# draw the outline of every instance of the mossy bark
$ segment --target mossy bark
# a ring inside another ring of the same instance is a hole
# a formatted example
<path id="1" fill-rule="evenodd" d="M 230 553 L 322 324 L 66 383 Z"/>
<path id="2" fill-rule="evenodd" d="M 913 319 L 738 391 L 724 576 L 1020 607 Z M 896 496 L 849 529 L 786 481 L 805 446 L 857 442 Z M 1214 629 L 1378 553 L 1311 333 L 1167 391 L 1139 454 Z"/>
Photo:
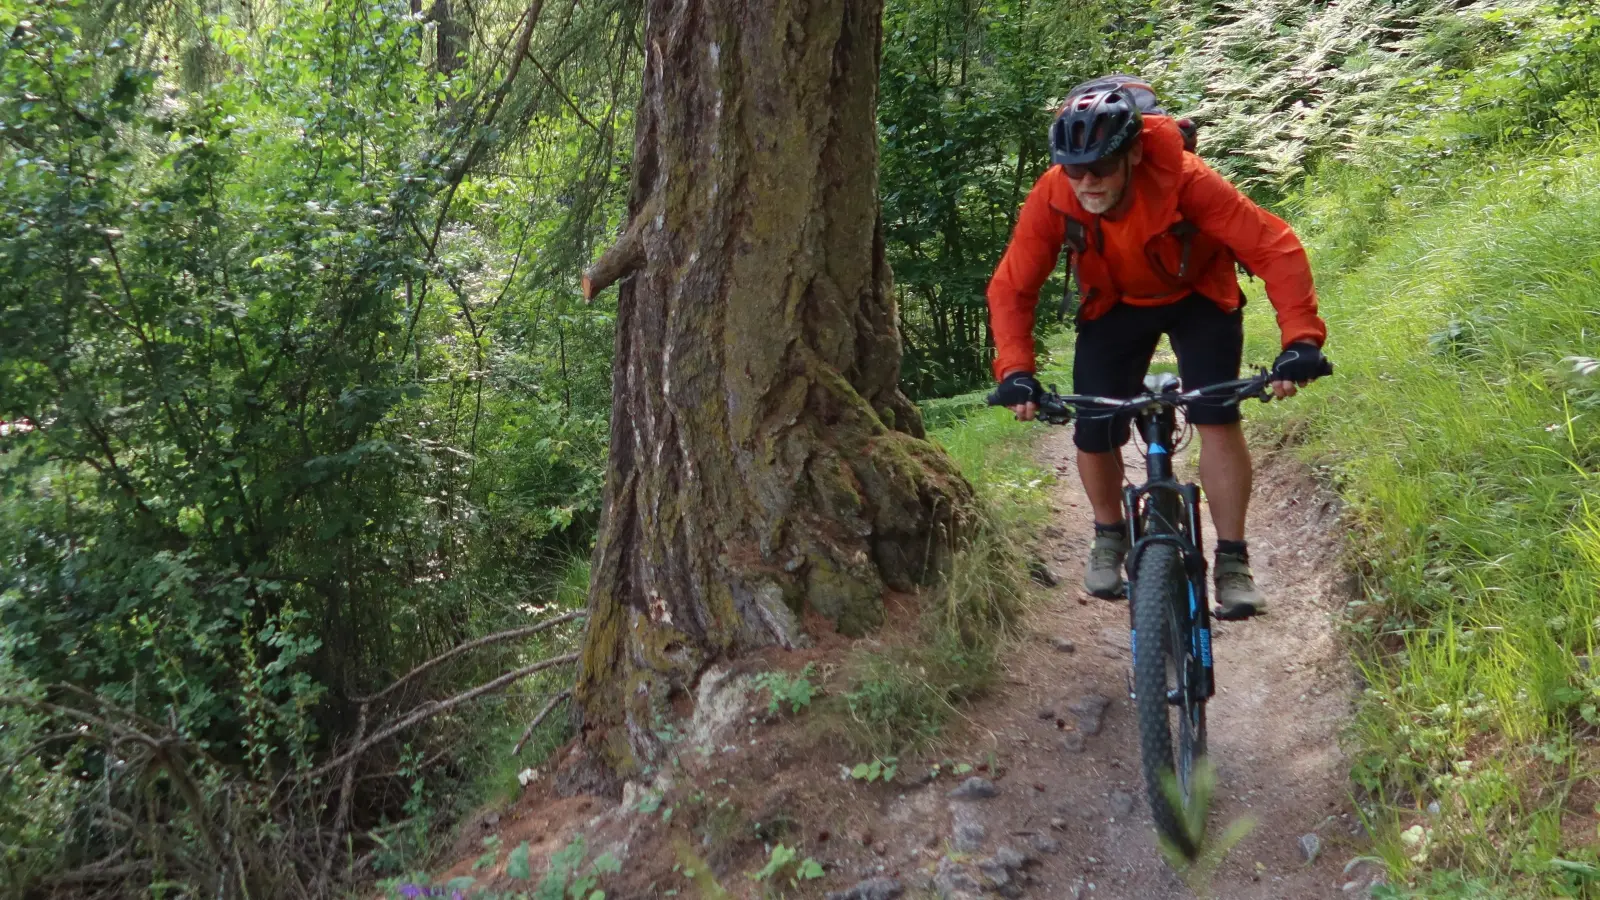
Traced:
<path id="1" fill-rule="evenodd" d="M 627 775 L 654 758 L 667 705 L 713 662 L 763 645 L 795 646 L 803 612 L 813 609 L 847 634 L 858 635 L 882 622 L 885 587 L 905 590 L 935 578 L 945 567 L 971 499 L 970 488 L 943 453 L 924 441 L 920 413 L 897 388 L 901 350 L 877 203 L 876 93 L 882 0 L 649 0 L 644 83 L 638 114 L 628 242 L 600 268 L 632 271 L 620 288 L 610 452 L 604 513 L 593 563 L 589 627 L 575 697 L 591 755 Z"/>

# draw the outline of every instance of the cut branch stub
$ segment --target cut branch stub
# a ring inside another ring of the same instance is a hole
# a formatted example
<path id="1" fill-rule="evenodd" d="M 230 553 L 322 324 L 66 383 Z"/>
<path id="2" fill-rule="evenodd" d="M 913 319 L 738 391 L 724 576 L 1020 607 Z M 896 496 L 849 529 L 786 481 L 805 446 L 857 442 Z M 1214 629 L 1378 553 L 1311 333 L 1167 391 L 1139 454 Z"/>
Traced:
<path id="1" fill-rule="evenodd" d="M 662 225 L 658 218 L 661 204 L 657 198 L 651 198 L 633 217 L 628 228 L 615 244 L 601 255 L 584 274 L 581 285 L 583 297 L 587 303 L 612 284 L 635 273 L 644 262 L 644 231 L 649 228 L 658 228 Z"/>

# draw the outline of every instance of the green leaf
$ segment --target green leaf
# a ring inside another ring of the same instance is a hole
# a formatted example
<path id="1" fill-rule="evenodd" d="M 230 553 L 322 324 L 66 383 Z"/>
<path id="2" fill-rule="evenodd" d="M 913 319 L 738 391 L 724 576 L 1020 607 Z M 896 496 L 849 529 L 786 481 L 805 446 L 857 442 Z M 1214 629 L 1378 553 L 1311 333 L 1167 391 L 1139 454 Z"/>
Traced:
<path id="1" fill-rule="evenodd" d="M 815 859 L 807 857 L 799 866 L 796 875 L 797 880 L 814 880 L 824 877 L 824 871 L 821 865 Z"/>
<path id="2" fill-rule="evenodd" d="M 506 872 L 509 877 L 520 880 L 527 880 L 531 878 L 531 871 L 529 859 L 529 842 L 524 841 L 510 853 L 507 861 Z"/>

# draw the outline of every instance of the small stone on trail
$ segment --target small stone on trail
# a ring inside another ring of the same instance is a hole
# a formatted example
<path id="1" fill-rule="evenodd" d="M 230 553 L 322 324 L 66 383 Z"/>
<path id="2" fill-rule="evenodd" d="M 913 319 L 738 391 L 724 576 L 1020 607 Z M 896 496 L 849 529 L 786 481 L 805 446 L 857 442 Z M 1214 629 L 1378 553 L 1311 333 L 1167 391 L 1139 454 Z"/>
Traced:
<path id="1" fill-rule="evenodd" d="M 934 880 L 935 889 L 942 900 L 961 900 L 966 897 L 979 894 L 983 889 L 982 885 L 960 865 L 945 856 L 940 862 Z"/>
<path id="2" fill-rule="evenodd" d="M 959 800 L 969 800 L 988 799 L 998 796 L 1000 790 L 986 778 L 972 776 L 946 794 L 949 798 Z"/>
<path id="3" fill-rule="evenodd" d="M 1314 862 L 1321 850 L 1320 839 L 1315 833 L 1308 833 L 1301 836 L 1297 842 L 1303 859 L 1308 863 Z"/>
<path id="4" fill-rule="evenodd" d="M 1015 871 L 1025 866 L 1031 859 L 1028 855 L 1008 845 L 1003 845 L 996 849 L 994 859 L 1009 870 Z"/>
<path id="5" fill-rule="evenodd" d="M 1065 830 L 1068 826 L 1068 821 L 1064 818 L 1057 817 L 1051 819 L 1049 823 L 1052 829 L 1061 830 Z"/>
<path id="6" fill-rule="evenodd" d="M 1069 654 L 1075 652 L 1077 648 L 1073 641 L 1059 637 L 1055 637 L 1051 639 L 1051 646 L 1059 652 Z"/>
<path id="7" fill-rule="evenodd" d="M 1008 900 L 1020 900 L 1024 895 L 1023 889 L 1017 883 L 1010 883 L 998 887 L 995 892 Z"/>
<path id="8" fill-rule="evenodd" d="M 1050 568 L 1042 560 L 1034 559 L 1029 564 L 1030 577 L 1037 583 L 1046 587 L 1056 587 L 1060 581 Z"/>
<path id="9" fill-rule="evenodd" d="M 1073 731 L 1064 735 L 1061 741 L 1062 748 L 1065 752 L 1072 753 L 1082 753 L 1085 749 L 1086 743 L 1084 735 L 1080 732 Z"/>
<path id="10" fill-rule="evenodd" d="M 897 879 L 886 877 L 878 877 L 862 881 L 850 889 L 832 892 L 826 895 L 826 900 L 894 900 L 904 894 L 905 888 Z"/>
<path id="11" fill-rule="evenodd" d="M 986 836 L 985 826 L 975 822 L 962 822 L 955 826 L 953 834 L 953 845 L 956 850 L 965 853 L 971 853 L 981 848 Z"/>
<path id="12" fill-rule="evenodd" d="M 1110 703 L 1109 699 L 1097 693 L 1091 693 L 1081 697 L 1069 704 L 1068 709 L 1077 719 L 1079 730 L 1085 735 L 1097 735 L 1102 728 L 1104 713 Z"/>
<path id="13" fill-rule="evenodd" d="M 977 867 L 991 885 L 998 887 L 1008 884 L 1011 879 L 1010 870 L 995 858 L 989 858 L 978 861 Z"/>
<path id="14" fill-rule="evenodd" d="M 1114 816 L 1126 816 L 1131 813 L 1133 806 L 1133 797 L 1127 792 L 1118 790 L 1110 793 L 1110 807 Z"/>
<path id="15" fill-rule="evenodd" d="M 1059 841 L 1046 835 L 1041 834 L 1037 834 L 1030 837 L 1030 843 L 1034 850 L 1043 854 L 1055 854 L 1060 851 L 1061 845 Z"/>
<path id="16" fill-rule="evenodd" d="M 1039 710 L 1037 714 L 1038 718 L 1042 720 L 1048 720 L 1056 718 L 1056 711 L 1052 708 L 1045 707 Z"/>

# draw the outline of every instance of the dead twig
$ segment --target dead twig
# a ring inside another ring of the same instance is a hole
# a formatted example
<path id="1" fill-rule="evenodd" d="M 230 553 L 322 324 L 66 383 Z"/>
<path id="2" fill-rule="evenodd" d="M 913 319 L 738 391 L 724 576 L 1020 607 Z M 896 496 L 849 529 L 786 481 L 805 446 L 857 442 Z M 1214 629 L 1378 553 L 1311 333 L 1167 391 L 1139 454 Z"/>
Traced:
<path id="1" fill-rule="evenodd" d="M 568 688 L 553 696 L 535 717 L 516 743 L 511 754 L 514 758 L 520 753 L 524 745 L 530 738 L 535 730 L 560 702 L 571 697 L 572 689 Z"/>
<path id="2" fill-rule="evenodd" d="M 412 726 L 486 694 L 497 691 L 525 677 L 550 668 L 576 662 L 581 654 L 572 653 L 537 662 L 505 674 L 497 678 L 444 700 L 427 702 L 358 743 L 344 754 L 306 773 L 296 775 L 290 780 L 300 782 L 324 777 L 377 744 Z"/>
<path id="3" fill-rule="evenodd" d="M 377 693 L 366 697 L 356 698 L 356 702 L 366 704 L 378 702 L 418 676 L 459 655 L 487 645 L 504 642 L 532 635 L 572 620 L 585 617 L 587 613 L 581 610 L 576 610 L 534 625 L 495 633 L 463 643 L 417 666 L 396 681 Z"/>

